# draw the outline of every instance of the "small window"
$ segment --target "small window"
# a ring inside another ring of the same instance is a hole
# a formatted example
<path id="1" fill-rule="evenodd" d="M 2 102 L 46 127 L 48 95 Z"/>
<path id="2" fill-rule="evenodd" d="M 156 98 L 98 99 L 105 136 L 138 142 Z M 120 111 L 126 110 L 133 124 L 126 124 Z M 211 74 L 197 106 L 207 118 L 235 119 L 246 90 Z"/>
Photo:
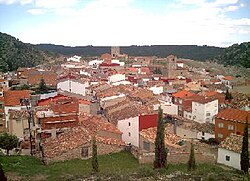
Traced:
<path id="1" fill-rule="evenodd" d="M 205 136 L 205 134 L 206 133 L 202 132 L 202 136 Z"/>
<path id="2" fill-rule="evenodd" d="M 210 116 L 211 114 L 210 113 L 206 113 L 206 116 Z"/>
<path id="3" fill-rule="evenodd" d="M 3 124 L 0 124 L 0 127 L 3 127 Z"/>
<path id="4" fill-rule="evenodd" d="M 128 134 L 129 138 L 131 135 L 130 131 Z"/>
<path id="5" fill-rule="evenodd" d="M 219 138 L 223 138 L 223 134 L 220 134 L 219 132 L 218 137 Z"/>
<path id="6" fill-rule="evenodd" d="M 3 104 L 0 104 L 0 109 L 4 108 L 3 107 Z"/>
<path id="7" fill-rule="evenodd" d="M 232 125 L 228 125 L 228 130 L 234 130 L 234 126 Z"/>
<path id="8" fill-rule="evenodd" d="M 131 123 L 129 121 L 128 125 L 131 126 Z"/>
<path id="9" fill-rule="evenodd" d="M 226 155 L 226 161 L 230 161 L 230 156 Z"/>
<path id="10" fill-rule="evenodd" d="M 89 156 L 89 151 L 88 147 L 83 147 L 81 151 L 81 155 L 84 159 L 85 158 Z"/>
<path id="11" fill-rule="evenodd" d="M 218 127 L 221 128 L 225 127 L 224 126 L 224 124 L 222 123 L 218 123 Z"/>
<path id="12" fill-rule="evenodd" d="M 149 151 L 150 149 L 150 143 L 143 141 L 143 149 Z"/>

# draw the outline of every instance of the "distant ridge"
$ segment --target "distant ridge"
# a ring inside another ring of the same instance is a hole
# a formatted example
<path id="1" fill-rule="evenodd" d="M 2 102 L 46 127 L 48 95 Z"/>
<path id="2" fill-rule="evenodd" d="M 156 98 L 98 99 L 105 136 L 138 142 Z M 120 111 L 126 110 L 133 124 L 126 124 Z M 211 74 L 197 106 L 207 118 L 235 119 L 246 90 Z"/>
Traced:
<path id="1" fill-rule="evenodd" d="M 177 55 L 178 57 L 202 61 L 212 59 L 218 56 L 223 52 L 224 48 L 209 46 L 186 45 L 160 45 L 142 46 L 138 46 L 132 45 L 134 46 L 121 46 L 121 52 L 127 54 L 131 56 L 150 56 L 165 57 L 171 54 Z M 102 54 L 106 53 L 110 53 L 110 46 L 78 46 L 74 47 L 58 45 L 48 44 L 37 44 L 39 45 L 34 45 L 38 48 L 49 51 L 65 55 L 70 55 L 93 56 L 99 56 Z"/>
<path id="2" fill-rule="evenodd" d="M 217 59 L 217 62 L 221 64 L 228 65 L 232 65 L 241 66 L 246 68 L 250 68 L 250 42 L 246 42 L 239 44 L 235 44 L 225 49 L 222 53 Z"/>

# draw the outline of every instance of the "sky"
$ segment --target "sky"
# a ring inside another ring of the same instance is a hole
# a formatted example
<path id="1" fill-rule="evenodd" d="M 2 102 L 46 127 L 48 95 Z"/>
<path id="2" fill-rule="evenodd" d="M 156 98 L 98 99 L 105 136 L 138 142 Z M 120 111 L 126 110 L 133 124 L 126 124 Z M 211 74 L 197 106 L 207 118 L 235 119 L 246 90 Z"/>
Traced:
<path id="1" fill-rule="evenodd" d="M 24 42 L 33 44 L 46 43 L 69 46 L 84 46 L 88 45 L 99 46 L 118 46 L 141 45 L 208 45 L 213 46 L 226 47 L 236 43 L 240 43 L 250 41 L 250 0 L 0 0 L 0 31 L 13 36 Z"/>

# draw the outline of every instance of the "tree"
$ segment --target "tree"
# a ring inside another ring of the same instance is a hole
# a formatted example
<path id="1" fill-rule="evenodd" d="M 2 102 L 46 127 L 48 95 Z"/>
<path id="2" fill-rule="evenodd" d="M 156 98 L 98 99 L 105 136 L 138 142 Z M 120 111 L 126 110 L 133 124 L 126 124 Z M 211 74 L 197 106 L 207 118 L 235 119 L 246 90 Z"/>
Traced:
<path id="1" fill-rule="evenodd" d="M 3 181 L 7 181 L 7 179 L 4 173 L 1 162 L 0 164 L 0 180 Z"/>
<path id="2" fill-rule="evenodd" d="M 229 100 L 233 99 L 233 98 L 232 94 L 228 91 L 228 88 L 225 95 L 225 100 Z"/>
<path id="3" fill-rule="evenodd" d="M 43 78 L 40 80 L 39 87 L 40 88 L 38 88 L 41 93 L 46 93 L 48 91 L 48 87 L 47 87 L 44 79 Z"/>
<path id="4" fill-rule="evenodd" d="M 244 129 L 243 140 L 242 144 L 241 159 L 240 163 L 241 165 L 241 170 L 246 174 L 248 173 L 249 165 L 249 158 L 248 143 L 248 118 L 247 116 Z"/>
<path id="5" fill-rule="evenodd" d="M 14 135 L 8 134 L 9 133 L 5 133 L 1 135 L 0 136 L 0 148 L 5 149 L 7 151 L 7 155 L 9 155 L 9 151 L 12 150 L 12 149 L 17 147 L 18 142 L 18 138 Z"/>
<path id="6" fill-rule="evenodd" d="M 155 169 L 160 168 L 165 168 L 165 166 L 167 155 L 167 149 L 165 147 L 165 135 L 164 131 L 165 129 L 163 121 L 163 115 L 161 107 L 159 107 L 158 110 L 158 118 L 157 133 L 155 141 L 155 154 L 154 167 Z"/>
<path id="7" fill-rule="evenodd" d="M 96 139 L 97 138 L 93 137 L 92 144 L 92 166 L 93 172 L 97 173 L 98 171 L 99 173 L 99 168 L 97 156 L 97 150 Z"/>
<path id="8" fill-rule="evenodd" d="M 194 147 L 193 143 L 191 143 L 190 154 L 188 162 L 188 171 L 192 171 L 195 170 L 196 166 L 195 160 Z"/>

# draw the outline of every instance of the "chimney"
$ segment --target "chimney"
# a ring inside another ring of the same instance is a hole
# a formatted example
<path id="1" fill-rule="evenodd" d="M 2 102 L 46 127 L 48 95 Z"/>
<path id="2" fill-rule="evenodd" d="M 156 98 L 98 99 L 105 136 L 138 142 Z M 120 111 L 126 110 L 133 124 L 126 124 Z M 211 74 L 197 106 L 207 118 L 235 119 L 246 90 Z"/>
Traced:
<path id="1" fill-rule="evenodd" d="M 51 138 L 54 138 L 52 139 L 56 138 L 56 129 L 54 128 L 52 128 L 51 133 Z"/>

